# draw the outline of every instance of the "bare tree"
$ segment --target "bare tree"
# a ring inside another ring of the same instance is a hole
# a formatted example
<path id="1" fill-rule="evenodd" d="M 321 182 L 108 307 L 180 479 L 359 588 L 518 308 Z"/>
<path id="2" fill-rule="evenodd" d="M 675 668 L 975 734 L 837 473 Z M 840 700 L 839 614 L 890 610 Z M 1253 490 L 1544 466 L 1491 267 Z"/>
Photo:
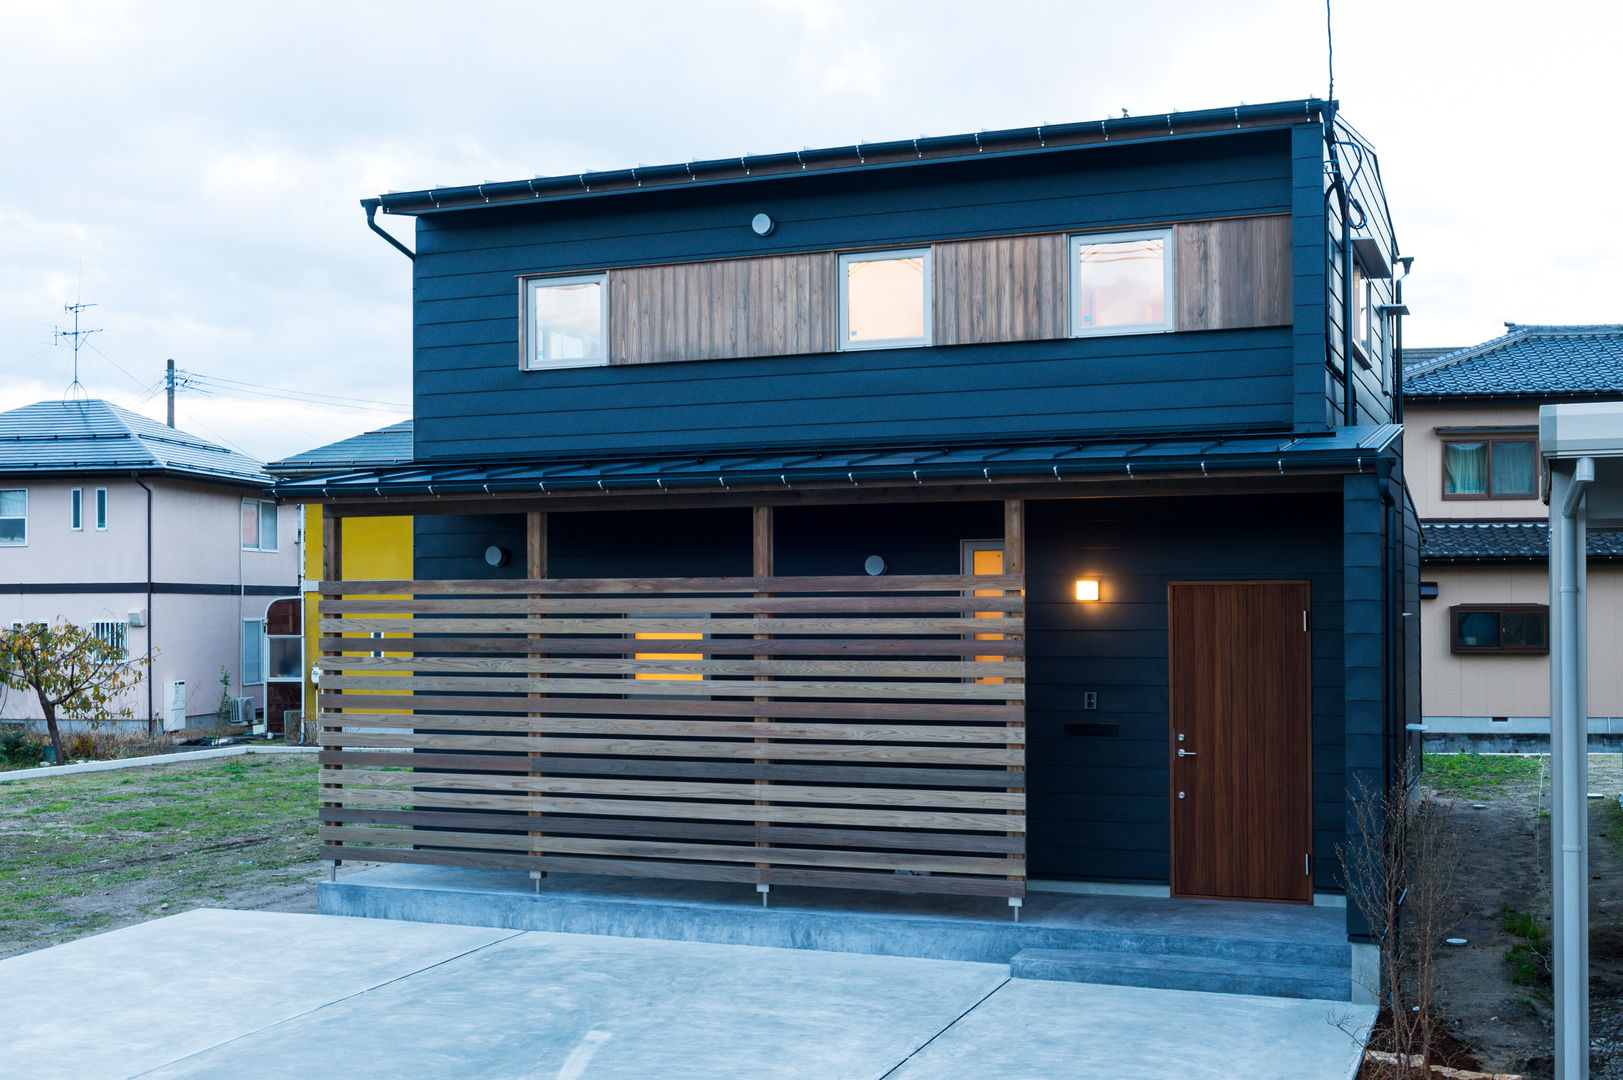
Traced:
<path id="1" fill-rule="evenodd" d="M 1396 1064 L 1380 1066 L 1377 1073 L 1403 1079 L 1428 1076 L 1433 1060 L 1437 1019 L 1435 1013 L 1436 962 L 1443 936 L 1465 913 L 1461 874 L 1460 839 L 1452 818 L 1454 804 L 1415 792 L 1406 769 L 1401 768 L 1386 791 L 1373 790 L 1361 780 L 1354 805 L 1352 835 L 1337 850 L 1349 897 L 1365 917 L 1380 952 L 1378 996 L 1390 1018 L 1390 1041 Z"/>

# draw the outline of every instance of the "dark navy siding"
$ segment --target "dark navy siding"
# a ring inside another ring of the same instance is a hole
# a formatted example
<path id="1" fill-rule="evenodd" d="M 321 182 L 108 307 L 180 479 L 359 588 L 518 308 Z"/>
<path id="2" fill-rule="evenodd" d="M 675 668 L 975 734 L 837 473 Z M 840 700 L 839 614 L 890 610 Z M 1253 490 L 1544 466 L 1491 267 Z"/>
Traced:
<path id="1" fill-rule="evenodd" d="M 1341 505 L 1335 496 L 1284 495 L 1217 498 L 1036 501 L 1028 503 L 1030 870 L 1032 876 L 1168 882 L 1170 854 L 1166 586 L 1170 580 L 1307 579 L 1312 589 L 1313 762 L 1315 882 L 1320 888 L 1334 888 L 1335 847 L 1343 833 Z M 1106 602 L 1082 605 L 1074 600 L 1073 581 L 1095 575 L 1105 583 Z M 1066 735 L 1066 723 L 1117 723 L 1116 737 Z M 1082 692 L 1098 691 L 1098 710 L 1081 710 Z"/>
<path id="2" fill-rule="evenodd" d="M 1289 329 L 1182 334 L 538 372 L 518 371 L 518 275 L 807 250 L 916 243 L 965 236 L 1129 225 L 1293 210 L 1292 135 L 1282 130 L 1209 136 L 1155 145 L 1100 147 L 1023 159 L 907 168 L 860 176 L 807 176 L 724 189 L 635 192 L 577 204 L 493 209 L 420 219 L 414 269 L 416 454 L 419 459 L 536 455 L 591 449 L 652 450 L 832 441 L 1291 426 L 1296 375 Z M 779 222 L 773 236 L 759 239 L 747 227 L 751 216 L 764 209 Z"/>

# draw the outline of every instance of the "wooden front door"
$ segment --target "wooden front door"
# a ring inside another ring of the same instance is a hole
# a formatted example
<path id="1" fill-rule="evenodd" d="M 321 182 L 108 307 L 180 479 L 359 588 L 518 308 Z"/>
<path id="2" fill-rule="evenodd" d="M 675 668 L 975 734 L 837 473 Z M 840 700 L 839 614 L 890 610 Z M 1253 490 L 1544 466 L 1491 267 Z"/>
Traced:
<path id="1" fill-rule="evenodd" d="M 1311 903 L 1311 774 L 1312 730 L 1309 584 L 1293 582 L 1172 582 L 1168 587 L 1170 650 L 1172 889 L 1174 895 Z"/>

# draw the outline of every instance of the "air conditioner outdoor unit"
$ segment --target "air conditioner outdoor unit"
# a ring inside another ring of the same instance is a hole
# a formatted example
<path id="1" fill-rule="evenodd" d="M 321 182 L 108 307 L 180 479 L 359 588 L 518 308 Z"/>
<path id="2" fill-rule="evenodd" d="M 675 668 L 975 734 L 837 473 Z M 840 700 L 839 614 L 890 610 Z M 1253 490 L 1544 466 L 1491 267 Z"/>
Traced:
<path id="1" fill-rule="evenodd" d="M 228 719 L 231 724 L 252 727 L 256 721 L 257 713 L 255 699 L 251 697 L 231 697 Z"/>
<path id="2" fill-rule="evenodd" d="M 182 680 L 173 680 L 164 682 L 164 697 L 163 730 L 167 732 L 183 730 L 186 726 L 186 682 Z"/>

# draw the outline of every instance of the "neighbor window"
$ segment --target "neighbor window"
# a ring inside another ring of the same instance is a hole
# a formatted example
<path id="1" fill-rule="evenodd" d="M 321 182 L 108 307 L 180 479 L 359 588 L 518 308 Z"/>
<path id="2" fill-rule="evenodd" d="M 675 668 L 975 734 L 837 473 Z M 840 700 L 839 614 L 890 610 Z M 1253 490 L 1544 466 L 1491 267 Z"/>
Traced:
<path id="1" fill-rule="evenodd" d="M 1510 605 L 1462 605 L 1451 608 L 1452 653 L 1510 653 L 1543 654 L 1548 652 L 1548 607 L 1544 605 L 1514 604 Z"/>
<path id="2" fill-rule="evenodd" d="M 1449 438 L 1443 442 L 1443 497 L 1448 498 L 1473 499 L 1504 498 L 1532 498 L 1538 495 L 1540 473 L 1535 435 L 1530 433 Z"/>
<path id="3" fill-rule="evenodd" d="M 846 350 L 930 345 L 932 341 L 931 304 L 931 254 L 928 248 L 895 251 L 855 253 L 838 256 L 840 303 L 840 347 Z"/>
<path id="4" fill-rule="evenodd" d="M 248 499 L 242 503 L 242 549 L 273 552 L 278 550 L 277 523 L 277 506 L 273 501 Z"/>
<path id="5" fill-rule="evenodd" d="M 0 545 L 20 546 L 26 544 L 27 489 L 0 489 Z"/>
<path id="6" fill-rule="evenodd" d="M 96 621 L 91 624 L 92 635 L 99 641 L 114 648 L 119 660 L 128 659 L 127 625 L 120 621 Z"/>
<path id="7" fill-rule="evenodd" d="M 96 488 L 95 493 L 95 526 L 97 530 L 106 530 L 108 526 L 108 492 L 106 488 Z"/>
<path id="8" fill-rule="evenodd" d="M 1072 335 L 1115 334 L 1174 330 L 1171 307 L 1173 270 L 1171 229 L 1142 232 L 1072 236 L 1070 242 L 1070 280 L 1071 329 Z"/>
<path id="9" fill-rule="evenodd" d="M 599 275 L 525 279 L 525 347 L 524 366 L 528 369 L 539 369 L 602 365 L 608 362 L 606 347 L 606 277 Z"/>
<path id="10" fill-rule="evenodd" d="M 70 492 L 70 530 L 81 531 L 83 527 L 83 493 L 81 488 L 72 488 Z"/>
<path id="11" fill-rule="evenodd" d="M 264 665 L 265 621 L 261 619 L 243 619 L 242 623 L 241 682 L 243 687 L 264 683 Z"/>

